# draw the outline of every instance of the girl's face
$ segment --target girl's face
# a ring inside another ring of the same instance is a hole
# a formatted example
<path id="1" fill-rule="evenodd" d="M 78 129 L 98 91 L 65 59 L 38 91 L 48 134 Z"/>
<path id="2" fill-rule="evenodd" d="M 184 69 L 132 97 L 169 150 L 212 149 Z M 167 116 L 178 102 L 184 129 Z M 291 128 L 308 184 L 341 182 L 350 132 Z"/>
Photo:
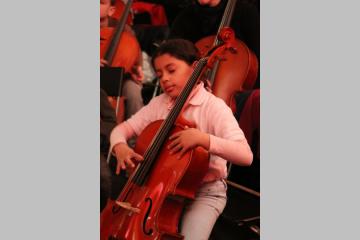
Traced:
<path id="1" fill-rule="evenodd" d="M 174 99 L 178 97 L 191 75 L 193 71 L 193 66 L 189 65 L 184 61 L 176 58 L 166 53 L 155 58 L 154 63 L 155 70 L 156 74 L 160 81 L 161 88 L 163 89 L 164 93 Z"/>

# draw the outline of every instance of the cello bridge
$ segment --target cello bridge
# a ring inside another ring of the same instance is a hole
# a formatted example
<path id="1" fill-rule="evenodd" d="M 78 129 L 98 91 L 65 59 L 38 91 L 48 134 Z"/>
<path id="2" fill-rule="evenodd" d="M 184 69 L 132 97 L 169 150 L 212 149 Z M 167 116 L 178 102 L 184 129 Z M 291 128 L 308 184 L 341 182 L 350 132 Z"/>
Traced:
<path id="1" fill-rule="evenodd" d="M 125 202 L 115 201 L 116 205 L 117 205 L 123 208 L 135 213 L 139 213 L 140 211 L 140 209 L 138 208 L 132 207 L 130 203 L 129 202 Z"/>

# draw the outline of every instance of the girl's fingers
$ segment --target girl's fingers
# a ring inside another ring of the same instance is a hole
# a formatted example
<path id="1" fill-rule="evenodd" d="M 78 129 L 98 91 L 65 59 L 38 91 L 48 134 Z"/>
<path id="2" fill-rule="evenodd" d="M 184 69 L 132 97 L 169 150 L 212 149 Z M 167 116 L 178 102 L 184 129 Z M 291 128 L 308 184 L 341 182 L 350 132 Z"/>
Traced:
<path id="1" fill-rule="evenodd" d="M 168 149 L 172 149 L 173 148 L 180 143 L 180 140 L 179 139 L 175 139 L 177 140 L 173 140 L 168 146 Z"/>
<path id="2" fill-rule="evenodd" d="M 126 169 L 124 162 L 125 161 L 118 161 L 118 163 L 116 169 L 116 174 L 119 175 L 121 170 L 122 169 Z"/>
<path id="3" fill-rule="evenodd" d="M 125 160 L 123 161 L 121 161 L 121 169 L 126 169 Z"/>
<path id="4" fill-rule="evenodd" d="M 179 159 L 184 155 L 185 151 L 183 149 L 179 152 L 179 156 L 177 158 Z"/>
<path id="5" fill-rule="evenodd" d="M 190 149 L 187 147 L 183 147 L 179 153 L 179 157 L 177 158 L 180 158 Z"/>
<path id="6" fill-rule="evenodd" d="M 181 150 L 182 150 L 183 147 L 179 144 L 175 146 L 174 146 L 171 151 L 172 154 L 179 152 Z"/>
<path id="7" fill-rule="evenodd" d="M 136 166 L 135 165 L 131 159 L 127 159 L 126 164 L 132 168 Z"/>
<path id="8" fill-rule="evenodd" d="M 141 161 L 145 159 L 142 158 L 144 157 L 139 154 L 135 153 L 134 152 L 134 157 L 137 161 Z"/>
<path id="9" fill-rule="evenodd" d="M 178 133 L 175 133 L 169 137 L 169 140 L 172 140 L 178 137 L 179 137 L 180 132 L 176 132 Z"/>

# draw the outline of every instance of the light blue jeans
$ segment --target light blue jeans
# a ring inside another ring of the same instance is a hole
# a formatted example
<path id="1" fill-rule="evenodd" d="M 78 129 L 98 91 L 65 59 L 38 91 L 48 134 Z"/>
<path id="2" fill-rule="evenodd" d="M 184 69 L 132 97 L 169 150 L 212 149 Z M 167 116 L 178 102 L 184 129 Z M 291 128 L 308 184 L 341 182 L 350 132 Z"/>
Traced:
<path id="1" fill-rule="evenodd" d="M 218 180 L 213 182 L 204 184 L 197 192 L 195 200 L 189 203 L 185 209 L 184 214 L 181 221 L 181 233 L 185 238 L 185 240 L 207 240 L 211 233 L 213 227 L 217 219 L 224 209 L 225 207 L 227 198 L 226 195 L 227 186 L 225 180 Z"/>

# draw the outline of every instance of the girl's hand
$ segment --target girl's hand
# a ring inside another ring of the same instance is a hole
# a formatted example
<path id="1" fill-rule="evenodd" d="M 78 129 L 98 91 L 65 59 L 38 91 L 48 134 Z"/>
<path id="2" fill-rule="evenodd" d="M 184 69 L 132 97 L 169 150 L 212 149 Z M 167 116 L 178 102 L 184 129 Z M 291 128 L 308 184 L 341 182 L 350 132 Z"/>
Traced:
<path id="1" fill-rule="evenodd" d="M 140 84 L 144 79 L 144 72 L 143 74 L 142 66 L 138 65 L 134 66 L 133 67 L 130 74 L 131 74 L 131 78 L 136 82 Z"/>
<path id="2" fill-rule="evenodd" d="M 210 140 L 209 139 L 209 135 L 195 128 L 189 128 L 185 125 L 185 129 L 174 134 L 168 139 L 172 141 L 167 148 L 170 149 L 171 154 L 174 154 L 179 152 L 180 154 L 178 158 L 180 158 L 189 150 L 194 148 L 198 146 L 201 146 L 207 150 L 209 149 Z"/>
<path id="3" fill-rule="evenodd" d="M 118 143 L 120 144 L 116 144 L 113 148 L 117 161 L 116 172 L 116 174 L 119 174 L 121 169 L 126 169 L 127 167 L 131 167 L 131 168 L 135 167 L 133 160 L 140 161 L 144 160 L 142 159 L 144 158 L 140 155 L 134 152 L 132 148 L 130 148 L 127 144 L 123 143 Z"/>
<path id="4" fill-rule="evenodd" d="M 103 67 L 108 65 L 108 62 L 104 59 L 100 59 L 100 67 Z"/>

